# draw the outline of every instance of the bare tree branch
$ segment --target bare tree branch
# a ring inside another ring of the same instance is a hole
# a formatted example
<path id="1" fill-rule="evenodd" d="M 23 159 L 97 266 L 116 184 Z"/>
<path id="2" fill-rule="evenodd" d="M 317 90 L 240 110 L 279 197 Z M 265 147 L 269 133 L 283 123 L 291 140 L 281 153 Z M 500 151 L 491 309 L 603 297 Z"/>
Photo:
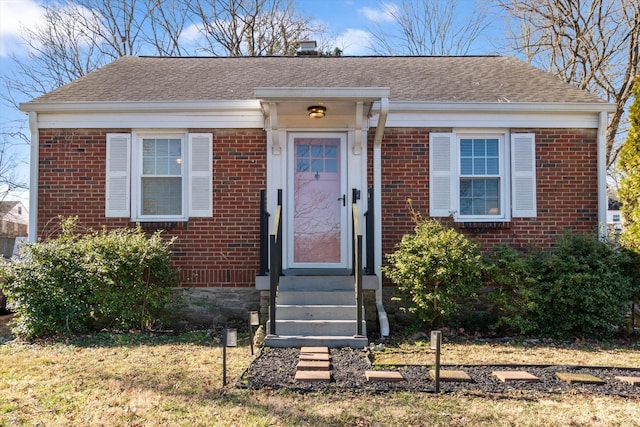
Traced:
<path id="1" fill-rule="evenodd" d="M 294 8 L 291 0 L 194 0 L 192 4 L 192 10 L 198 17 L 202 25 L 201 32 L 205 37 L 207 45 L 201 49 L 214 56 L 251 56 L 290 55 L 295 53 L 297 43 L 310 37 L 314 33 L 322 30 L 311 25 L 311 18 L 298 15 Z"/>
<path id="2" fill-rule="evenodd" d="M 610 117 L 606 133 L 607 154 L 606 159 L 607 168 L 611 170 L 615 164 L 623 139 L 619 137 L 625 132 L 627 126 L 625 112 L 633 90 L 634 78 L 639 71 L 640 4 L 635 0 L 594 0 L 587 2 L 576 0 L 507 0 L 498 2 L 518 23 L 518 31 L 513 33 L 513 49 L 517 52 L 523 52 L 528 62 L 552 73 L 566 82 L 615 103 L 617 109 Z"/>
<path id="3" fill-rule="evenodd" d="M 379 55 L 464 55 L 469 53 L 474 43 L 489 25 L 487 13 L 483 2 L 474 2 L 472 12 L 464 14 L 465 18 L 460 18 L 462 9 L 468 7 L 468 2 L 463 3 L 458 0 L 450 0 L 446 2 L 429 0 L 416 1 L 412 0 L 401 0 L 399 7 L 381 1 L 382 7 L 393 22 L 393 28 L 389 29 L 378 23 L 371 32 L 373 37 L 372 51 Z"/>

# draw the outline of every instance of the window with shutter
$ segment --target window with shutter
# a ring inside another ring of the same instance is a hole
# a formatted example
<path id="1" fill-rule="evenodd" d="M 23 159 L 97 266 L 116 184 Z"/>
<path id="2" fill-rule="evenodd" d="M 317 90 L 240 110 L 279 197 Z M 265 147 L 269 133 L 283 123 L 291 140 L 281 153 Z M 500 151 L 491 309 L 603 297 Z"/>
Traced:
<path id="1" fill-rule="evenodd" d="M 185 221 L 190 217 L 204 217 L 212 215 L 212 134 L 154 133 L 144 133 L 134 134 L 108 134 L 107 139 L 106 217 L 128 217 L 135 221 Z"/>
<path id="2" fill-rule="evenodd" d="M 474 222 L 491 221 L 508 221 L 512 217 L 536 217 L 535 137 L 532 133 L 512 134 L 510 144 L 507 132 L 490 133 L 474 132 L 460 132 L 456 133 L 430 133 L 430 179 L 429 183 L 430 195 L 430 216 L 435 217 L 443 217 L 453 215 L 456 221 Z"/>

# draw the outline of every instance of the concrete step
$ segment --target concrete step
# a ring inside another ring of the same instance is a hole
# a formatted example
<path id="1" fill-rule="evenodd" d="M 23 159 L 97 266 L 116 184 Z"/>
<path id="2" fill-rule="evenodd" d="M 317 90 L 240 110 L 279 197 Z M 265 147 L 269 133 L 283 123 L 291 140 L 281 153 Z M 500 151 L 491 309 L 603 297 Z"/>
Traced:
<path id="1" fill-rule="evenodd" d="M 276 306 L 276 316 L 277 320 L 320 320 L 324 319 L 335 320 L 347 320 L 356 321 L 356 305 L 279 305 Z"/>
<path id="2" fill-rule="evenodd" d="M 277 300 L 277 304 L 288 305 L 305 305 L 309 304 L 322 305 L 347 305 L 355 303 L 355 293 L 352 291 L 319 291 L 289 290 L 287 291 L 279 290 Z"/>
<path id="3" fill-rule="evenodd" d="M 356 332 L 356 322 L 353 320 L 329 320 L 324 319 L 320 320 L 277 320 L 276 327 L 276 333 L 279 335 L 296 336 L 294 335 L 311 336 L 337 336 L 354 335 Z M 362 321 L 362 334 L 366 336 L 366 322 Z M 267 322 L 267 330 L 270 330 L 270 322 Z"/>
<path id="4" fill-rule="evenodd" d="M 354 292 L 354 276 L 284 276 L 280 278 L 279 287 L 279 291 L 349 291 Z"/>
<path id="5" fill-rule="evenodd" d="M 322 346 L 333 348 L 350 347 L 356 349 L 367 347 L 368 343 L 366 336 L 355 336 L 351 335 L 339 336 L 314 336 L 292 335 L 288 336 L 284 335 L 267 335 L 265 339 L 265 345 L 269 347 L 285 347 Z"/>

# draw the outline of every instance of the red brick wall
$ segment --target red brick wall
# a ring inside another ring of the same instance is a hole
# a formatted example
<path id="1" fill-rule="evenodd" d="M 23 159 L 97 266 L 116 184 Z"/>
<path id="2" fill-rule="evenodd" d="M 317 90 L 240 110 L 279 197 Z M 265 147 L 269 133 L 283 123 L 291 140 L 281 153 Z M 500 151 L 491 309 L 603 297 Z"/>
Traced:
<path id="1" fill-rule="evenodd" d="M 266 187 L 266 135 L 262 130 L 231 130 L 193 129 L 192 132 L 208 132 L 213 134 L 213 218 L 192 218 L 186 223 L 142 224 L 150 229 L 159 228 L 167 230 L 166 236 L 177 236 L 174 246 L 175 263 L 180 268 L 184 286 L 252 287 L 259 268 L 259 190 Z M 491 230 L 462 230 L 465 234 L 475 237 L 484 248 L 503 243 L 518 246 L 534 245 L 549 246 L 564 229 L 571 229 L 581 232 L 595 232 L 597 228 L 596 130 L 515 129 L 516 132 L 534 132 L 536 136 L 537 189 L 538 193 L 537 218 L 512 220 L 506 228 Z M 40 131 L 40 147 L 38 233 L 41 238 L 57 234 L 57 215 L 78 215 L 80 227 L 120 227 L 133 225 L 128 218 L 104 218 L 106 133 L 128 133 L 130 129 L 59 130 L 44 129 Z M 382 153 L 383 182 L 382 203 L 383 254 L 390 253 L 403 235 L 412 231 L 413 223 L 406 202 L 411 197 L 415 209 L 427 217 L 429 211 L 428 160 L 429 132 L 447 131 L 451 129 L 411 129 L 389 128 L 385 132 Z M 373 129 L 369 134 L 371 148 L 374 133 Z"/>
<path id="2" fill-rule="evenodd" d="M 194 129 L 190 132 L 213 133 L 213 218 L 193 218 L 185 223 L 142 224 L 146 230 L 164 229 L 166 237 L 177 236 L 174 246 L 174 263 L 181 269 L 181 277 L 185 286 L 233 286 L 240 287 L 253 286 L 259 267 L 259 190 L 266 187 L 266 138 L 263 130 L 230 130 Z M 104 218 L 106 133 L 129 133 L 131 129 L 104 129 L 78 130 L 42 129 L 40 133 L 40 157 L 38 197 L 38 236 L 44 238 L 57 234 L 57 215 L 78 215 L 78 226 L 89 228 L 134 226 L 128 218 Z"/>
<path id="3" fill-rule="evenodd" d="M 573 230 L 577 232 L 596 232 L 598 225 L 597 213 L 596 146 L 596 129 L 512 129 L 512 132 L 531 132 L 536 133 L 537 218 L 515 218 L 502 229 L 460 229 L 464 234 L 474 237 L 484 249 L 499 244 L 508 244 L 516 247 L 535 246 L 549 247 L 564 230 Z M 451 129 L 426 129 L 386 128 L 382 145 L 382 206 L 383 254 L 392 252 L 404 234 L 412 232 L 414 224 L 407 206 L 407 199 L 411 198 L 413 207 L 425 217 L 429 215 L 429 166 L 428 157 L 429 132 L 449 132 Z M 369 132 L 371 148 L 374 131 Z"/>

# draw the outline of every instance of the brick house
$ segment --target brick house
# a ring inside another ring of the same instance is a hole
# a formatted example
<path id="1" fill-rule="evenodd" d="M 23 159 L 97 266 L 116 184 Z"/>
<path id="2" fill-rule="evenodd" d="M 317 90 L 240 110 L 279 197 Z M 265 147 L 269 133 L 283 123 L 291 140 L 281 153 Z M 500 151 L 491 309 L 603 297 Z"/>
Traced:
<path id="1" fill-rule="evenodd" d="M 267 302 L 274 302 L 267 328 L 271 345 L 295 345 L 325 335 L 333 338 L 329 345 L 364 345 L 365 324 L 355 296 L 353 270 L 362 271 L 367 320 L 385 336 L 389 331 L 380 269 L 384 257 L 413 225 L 406 199 L 423 214 L 450 221 L 486 248 L 496 244 L 548 246 L 565 229 L 594 233 L 606 222 L 607 200 L 605 185 L 604 136 L 611 105 L 514 58 L 490 56 L 466 57 L 327 57 L 300 55 L 293 57 L 192 58 L 125 57 L 63 87 L 21 105 L 29 115 L 32 136 L 30 214 L 30 239 L 50 234 L 51 220 L 59 215 L 76 215 L 85 227 L 124 227 L 139 223 L 148 230 L 162 229 L 176 238 L 174 260 L 180 269 L 187 306 L 179 315 L 216 322 L 219 315 L 241 318 L 259 307 L 265 320 Z M 281 236 L 282 278 L 267 264 L 280 258 L 269 247 L 269 234 L 275 234 L 275 217 L 280 218 Z M 355 268 L 353 231 L 359 223 L 363 235 L 362 268 Z M 280 277 L 277 297 L 269 298 L 271 278 Z"/>

